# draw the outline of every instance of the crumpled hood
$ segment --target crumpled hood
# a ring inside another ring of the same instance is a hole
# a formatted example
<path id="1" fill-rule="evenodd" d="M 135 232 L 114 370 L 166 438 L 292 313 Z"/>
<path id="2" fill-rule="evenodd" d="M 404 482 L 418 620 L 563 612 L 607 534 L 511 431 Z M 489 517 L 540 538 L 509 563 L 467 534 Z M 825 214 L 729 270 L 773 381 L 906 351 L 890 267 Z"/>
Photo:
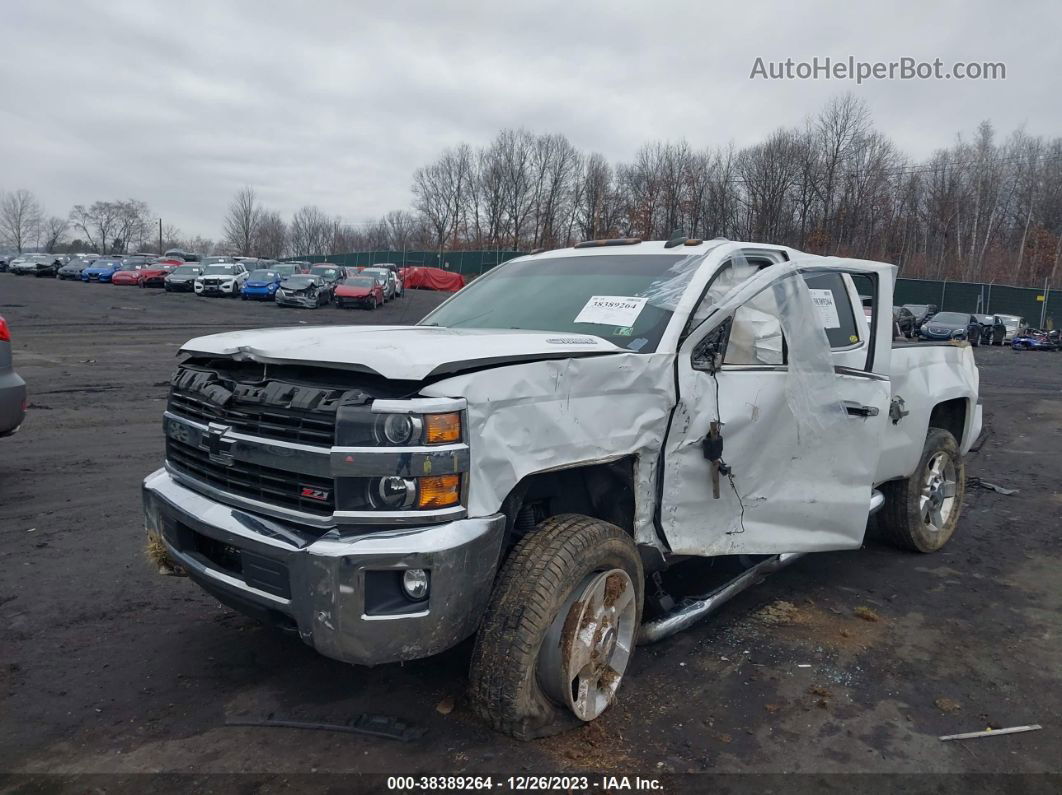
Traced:
<path id="1" fill-rule="evenodd" d="M 601 338 L 585 334 L 512 330 L 451 329 L 425 326 L 324 326 L 311 328 L 277 328 L 225 333 L 192 339 L 182 347 L 181 352 L 225 356 L 269 363 L 314 364 L 377 374 L 393 380 L 420 380 L 486 366 L 622 352 L 620 348 Z"/>

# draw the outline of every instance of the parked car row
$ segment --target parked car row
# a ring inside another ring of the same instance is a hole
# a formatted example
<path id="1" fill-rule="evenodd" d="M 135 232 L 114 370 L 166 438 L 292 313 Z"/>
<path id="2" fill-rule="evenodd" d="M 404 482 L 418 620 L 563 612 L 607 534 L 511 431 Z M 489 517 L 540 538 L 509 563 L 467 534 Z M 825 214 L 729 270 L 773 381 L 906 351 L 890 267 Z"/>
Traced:
<path id="1" fill-rule="evenodd" d="M 168 292 L 190 292 L 201 297 L 223 297 L 270 301 L 279 306 L 314 308 L 332 303 L 338 308 L 360 307 L 373 309 L 403 295 L 404 285 L 398 266 L 389 263 L 373 266 L 345 267 L 333 263 L 285 262 L 266 259 L 222 256 L 202 257 L 172 249 L 160 257 L 152 254 L 137 254 L 126 256 L 107 256 L 91 254 L 55 255 L 28 255 L 12 260 L 11 269 L 14 273 L 53 276 L 60 280 L 78 280 L 88 283 L 108 283 L 120 286 L 161 287 Z"/>
<path id="2" fill-rule="evenodd" d="M 974 346 L 985 345 L 1001 346 L 1009 342 L 1014 347 L 1023 347 L 1027 342 L 1022 342 L 1015 346 L 1014 341 L 1019 338 L 1025 339 L 1025 332 L 1029 330 L 1023 318 L 1015 315 L 999 314 L 994 315 L 959 312 L 939 312 L 937 306 L 930 304 L 908 304 L 901 307 L 894 307 L 894 321 L 907 338 L 916 337 L 926 340 L 965 340 Z"/>

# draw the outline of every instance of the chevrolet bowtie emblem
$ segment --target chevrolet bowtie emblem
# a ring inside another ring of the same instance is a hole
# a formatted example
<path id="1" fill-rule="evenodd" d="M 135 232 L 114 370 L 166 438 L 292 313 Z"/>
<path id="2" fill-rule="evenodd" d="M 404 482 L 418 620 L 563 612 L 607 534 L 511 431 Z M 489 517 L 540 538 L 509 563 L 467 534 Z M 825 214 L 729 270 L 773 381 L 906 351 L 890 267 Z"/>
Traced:
<path id="1" fill-rule="evenodd" d="M 226 466 L 230 466 L 234 463 L 233 450 L 236 441 L 225 436 L 231 430 L 230 426 L 217 423 L 210 423 L 204 438 L 211 462 Z"/>

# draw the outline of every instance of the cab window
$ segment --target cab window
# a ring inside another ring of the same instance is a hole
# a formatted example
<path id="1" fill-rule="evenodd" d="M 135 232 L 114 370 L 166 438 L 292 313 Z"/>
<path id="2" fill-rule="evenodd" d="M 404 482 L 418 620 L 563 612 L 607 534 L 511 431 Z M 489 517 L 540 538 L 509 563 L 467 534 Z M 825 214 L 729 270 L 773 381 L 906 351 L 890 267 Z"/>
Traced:
<path id="1" fill-rule="evenodd" d="M 780 366 L 785 364 L 785 345 L 775 290 L 766 289 L 738 308 L 733 316 L 723 362 L 726 365 Z"/>
<path id="2" fill-rule="evenodd" d="M 837 272 L 806 274 L 804 278 L 811 295 L 812 301 L 820 315 L 831 349 L 835 350 L 852 347 L 862 341 L 847 288 L 842 274 Z"/>

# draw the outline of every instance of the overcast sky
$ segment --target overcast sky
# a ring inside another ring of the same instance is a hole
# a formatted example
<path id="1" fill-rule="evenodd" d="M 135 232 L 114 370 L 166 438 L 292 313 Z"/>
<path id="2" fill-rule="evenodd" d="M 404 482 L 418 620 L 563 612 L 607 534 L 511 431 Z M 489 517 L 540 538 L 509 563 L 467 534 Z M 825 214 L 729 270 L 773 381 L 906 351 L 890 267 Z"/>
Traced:
<path id="1" fill-rule="evenodd" d="M 628 158 L 648 139 L 686 139 L 693 147 L 754 143 L 778 125 L 798 125 L 834 94 L 850 91 L 867 101 L 877 126 L 906 151 L 921 158 L 989 117 L 1003 134 L 1022 124 L 1031 134 L 1062 135 L 1060 96 L 1062 3 L 896 2 L 874 4 L 811 2 L 521 2 L 206 2 L 2 0 L 0 9 L 0 190 L 31 188 L 53 215 L 98 199 L 139 198 L 186 235 L 219 236 L 224 210 L 237 188 L 251 184 L 267 206 L 286 214 L 309 202 L 354 224 L 409 205 L 411 173 L 451 144 L 485 144 L 503 126 L 564 133 L 583 151 L 599 151 L 614 162 Z M 750 81 L 754 61 L 849 57 L 870 61 L 903 58 L 1006 62 L 1005 81 Z"/>

